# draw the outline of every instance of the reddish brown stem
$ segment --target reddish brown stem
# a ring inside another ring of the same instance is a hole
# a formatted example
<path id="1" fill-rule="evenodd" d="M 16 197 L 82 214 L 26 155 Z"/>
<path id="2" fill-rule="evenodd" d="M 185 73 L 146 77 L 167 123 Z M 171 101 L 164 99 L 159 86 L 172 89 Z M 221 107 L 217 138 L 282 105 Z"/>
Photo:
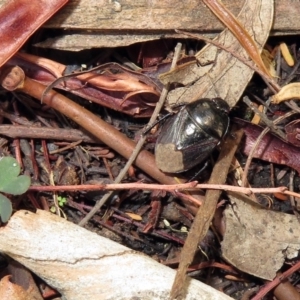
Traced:
<path id="1" fill-rule="evenodd" d="M 44 103 L 60 112 L 76 122 L 86 130 L 124 157 L 128 159 L 130 156 L 135 146 L 135 143 L 117 130 L 112 126 L 108 124 L 100 118 L 81 106 L 75 103 L 66 97 L 52 90 L 50 90 L 43 98 Z M 14 67 L 7 70 L 7 74 L 1 81 L 2 86 L 10 91 L 16 89 L 30 95 L 37 99 L 41 99 L 42 94 L 47 87 L 25 76 L 23 70 L 18 67 Z M 174 178 L 163 173 L 156 167 L 154 156 L 149 151 L 142 150 L 135 161 L 135 165 L 144 171 L 157 181 L 164 184 L 175 184 L 177 183 Z"/>
<path id="2" fill-rule="evenodd" d="M 68 186 L 70 185 L 61 186 L 34 186 L 34 185 L 29 188 L 30 191 L 71 191 L 94 190 L 120 190 L 131 189 L 154 190 L 160 190 L 172 192 L 172 191 L 176 191 L 176 192 L 185 190 L 204 189 L 218 190 L 231 191 L 238 192 L 246 194 L 257 193 L 266 193 L 264 194 L 277 193 L 289 194 L 293 192 L 287 191 L 287 187 L 282 186 L 274 188 L 249 188 L 234 186 L 227 185 L 209 184 L 199 184 L 195 181 L 190 183 L 179 184 L 165 185 L 157 184 L 131 183 L 115 183 L 111 184 L 89 185 L 76 185 Z M 294 196 L 300 197 L 300 194 L 293 193 Z"/>
<path id="3" fill-rule="evenodd" d="M 54 108 L 73 120 L 82 127 L 124 157 L 128 159 L 130 156 L 135 146 L 135 143 L 110 125 L 89 111 L 60 94 L 52 90 L 44 97 L 44 103 Z M 143 170 L 153 178 L 162 183 L 169 184 L 174 184 L 175 182 L 173 177 L 168 176 L 163 173 L 156 167 L 153 155 L 147 151 L 143 150 L 138 156 L 135 163 L 139 168 Z M 40 100 L 40 98 L 46 87 L 26 77 L 22 91 Z"/>

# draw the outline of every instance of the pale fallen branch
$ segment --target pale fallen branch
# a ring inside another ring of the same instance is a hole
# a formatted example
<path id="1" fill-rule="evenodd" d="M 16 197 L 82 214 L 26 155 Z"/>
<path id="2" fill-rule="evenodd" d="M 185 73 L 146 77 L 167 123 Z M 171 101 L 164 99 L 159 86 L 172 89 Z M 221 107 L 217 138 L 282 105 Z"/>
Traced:
<path id="1" fill-rule="evenodd" d="M 134 251 L 47 212 L 41 211 L 34 213 L 27 211 L 17 211 L 12 217 L 5 227 L 0 227 L 0 251 L 5 253 L 28 268 L 61 293 L 63 299 L 77 300 L 110 299 L 132 299 L 136 297 L 140 299 L 167 299 L 175 276 L 175 271 L 138 252 Z M 186 283 L 187 295 L 185 299 L 204 299 L 228 300 L 232 298 L 198 281 L 191 279 Z"/>

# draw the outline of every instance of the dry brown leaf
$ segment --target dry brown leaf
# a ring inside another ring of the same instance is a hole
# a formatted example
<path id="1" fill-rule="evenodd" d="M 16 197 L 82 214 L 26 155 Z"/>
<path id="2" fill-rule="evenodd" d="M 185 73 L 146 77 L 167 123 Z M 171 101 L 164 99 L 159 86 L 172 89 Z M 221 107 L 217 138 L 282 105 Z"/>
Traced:
<path id="1" fill-rule="evenodd" d="M 297 256 L 300 248 L 300 234 L 299 223 L 296 216 L 274 211 L 268 210 L 255 203 L 248 197 L 244 195 L 236 193 L 229 193 L 229 197 L 232 204 L 225 209 L 225 220 L 226 228 L 222 245 L 222 254 L 225 259 L 233 265 L 244 272 L 251 274 L 264 279 L 271 280 L 276 276 L 276 272 L 281 268 L 286 258 L 291 259 Z"/>
<path id="2" fill-rule="evenodd" d="M 192 62 L 184 65 L 172 72 L 167 73 L 161 78 L 163 83 L 176 82 L 185 86 L 178 88 L 169 93 L 168 104 L 174 104 L 184 102 L 192 102 L 200 98 L 209 97 L 207 98 L 220 97 L 226 100 L 231 107 L 236 104 L 253 74 L 253 70 L 227 52 L 209 44 L 200 51 L 196 56 L 197 62 Z M 246 0 L 242 9 L 238 16 L 240 22 L 253 38 L 257 44 L 259 51 L 261 51 L 268 37 L 272 25 L 274 5 L 273 1 L 269 0 Z M 246 58 L 248 57 L 240 43 L 236 39 L 228 29 L 226 29 L 214 40 L 229 49 L 233 52 Z"/>
<path id="3" fill-rule="evenodd" d="M 247 54 L 257 66 L 260 70 L 267 78 L 271 76 L 263 61 L 260 55 L 260 52 L 254 40 L 243 26 L 235 17 L 226 6 L 223 5 L 222 1 L 216 0 L 202 0 L 221 21 L 227 27 L 240 43 L 247 53 Z"/>

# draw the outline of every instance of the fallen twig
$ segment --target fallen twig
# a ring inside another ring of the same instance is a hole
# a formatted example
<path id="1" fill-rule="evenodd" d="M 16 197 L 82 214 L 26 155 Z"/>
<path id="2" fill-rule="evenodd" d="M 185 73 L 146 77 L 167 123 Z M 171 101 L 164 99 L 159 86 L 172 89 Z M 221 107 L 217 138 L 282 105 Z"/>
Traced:
<path id="1" fill-rule="evenodd" d="M 189 191 L 201 189 L 219 190 L 228 191 L 238 192 L 246 194 L 255 193 L 253 194 L 262 193 L 268 194 L 277 193 L 282 193 L 295 196 L 300 198 L 300 194 L 287 190 L 287 187 L 283 186 L 274 188 L 252 188 L 235 186 L 219 184 L 199 184 L 195 181 L 187 183 L 166 185 L 162 184 L 156 184 L 134 183 L 120 183 L 93 185 L 85 185 L 59 186 L 34 186 L 34 185 L 29 188 L 29 191 L 38 191 L 42 192 L 49 191 L 82 191 L 105 190 L 126 190 L 130 189 L 149 190 L 157 190 L 173 192 L 174 191 Z"/>

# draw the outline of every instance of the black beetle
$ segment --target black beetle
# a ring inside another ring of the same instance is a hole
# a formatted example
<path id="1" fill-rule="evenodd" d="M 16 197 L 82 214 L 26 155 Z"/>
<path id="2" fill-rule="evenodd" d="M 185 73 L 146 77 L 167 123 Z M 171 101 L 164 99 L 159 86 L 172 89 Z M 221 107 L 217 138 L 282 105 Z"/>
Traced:
<path id="1" fill-rule="evenodd" d="M 185 171 L 204 161 L 216 146 L 220 143 L 227 131 L 229 126 L 229 120 L 228 113 L 230 109 L 227 103 L 222 98 L 215 98 L 211 99 L 203 98 L 186 105 L 175 115 L 166 121 L 157 140 L 155 150 L 155 157 L 158 168 L 164 172 L 173 173 L 177 173 Z"/>

